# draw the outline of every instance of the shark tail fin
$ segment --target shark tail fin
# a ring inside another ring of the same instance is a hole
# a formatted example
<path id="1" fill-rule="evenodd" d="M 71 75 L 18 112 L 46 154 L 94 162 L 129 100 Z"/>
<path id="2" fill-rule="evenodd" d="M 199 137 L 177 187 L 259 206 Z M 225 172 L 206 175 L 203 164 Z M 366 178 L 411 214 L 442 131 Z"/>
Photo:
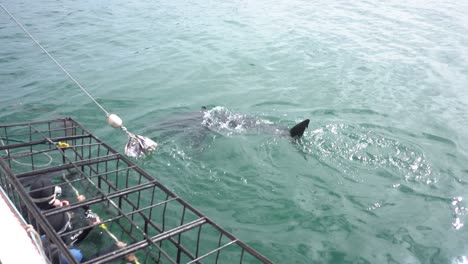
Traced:
<path id="1" fill-rule="evenodd" d="M 290 130 L 290 136 L 294 138 L 298 138 L 302 137 L 305 130 L 308 126 L 310 121 L 311 120 L 307 119 L 299 123 L 292 128 Z"/>

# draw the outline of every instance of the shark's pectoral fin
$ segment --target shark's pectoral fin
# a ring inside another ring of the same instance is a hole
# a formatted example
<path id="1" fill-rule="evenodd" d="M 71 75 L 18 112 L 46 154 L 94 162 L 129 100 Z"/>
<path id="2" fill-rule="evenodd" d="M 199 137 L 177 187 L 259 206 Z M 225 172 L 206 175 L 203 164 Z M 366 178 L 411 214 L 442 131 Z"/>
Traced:
<path id="1" fill-rule="evenodd" d="M 307 119 L 303 121 L 296 125 L 292 128 L 290 130 L 290 136 L 294 138 L 298 138 L 302 137 L 305 130 L 308 126 L 310 121 L 311 120 Z"/>

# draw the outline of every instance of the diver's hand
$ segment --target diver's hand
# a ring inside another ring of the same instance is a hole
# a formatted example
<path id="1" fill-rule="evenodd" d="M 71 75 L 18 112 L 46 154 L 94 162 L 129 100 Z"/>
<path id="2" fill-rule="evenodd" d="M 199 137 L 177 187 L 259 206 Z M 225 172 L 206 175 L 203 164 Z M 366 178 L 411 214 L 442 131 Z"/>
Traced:
<path id="1" fill-rule="evenodd" d="M 137 259 L 135 255 L 132 253 L 125 255 L 125 259 L 127 264 L 132 264 L 137 263 Z M 119 241 L 117 243 L 116 241 L 116 246 L 120 249 L 124 248 L 128 245 L 125 242 Z"/>
<path id="2" fill-rule="evenodd" d="M 132 253 L 125 255 L 125 259 L 127 263 L 132 263 L 132 264 L 137 262 L 137 260 L 136 256 Z"/>
<path id="3" fill-rule="evenodd" d="M 88 225 L 94 225 L 102 223 L 98 215 L 94 213 L 90 210 L 88 210 L 85 212 L 85 216 L 88 220 Z"/>
<path id="4" fill-rule="evenodd" d="M 54 207 L 61 207 L 68 206 L 70 204 L 69 201 L 56 199 L 53 204 Z"/>
<path id="5" fill-rule="evenodd" d="M 127 244 L 125 242 L 119 241 L 117 243 L 116 241 L 116 246 L 120 249 L 121 249 L 127 246 Z"/>
<path id="6" fill-rule="evenodd" d="M 82 202 L 86 200 L 86 197 L 85 196 L 81 194 L 81 195 L 78 196 L 77 199 L 78 202 Z"/>

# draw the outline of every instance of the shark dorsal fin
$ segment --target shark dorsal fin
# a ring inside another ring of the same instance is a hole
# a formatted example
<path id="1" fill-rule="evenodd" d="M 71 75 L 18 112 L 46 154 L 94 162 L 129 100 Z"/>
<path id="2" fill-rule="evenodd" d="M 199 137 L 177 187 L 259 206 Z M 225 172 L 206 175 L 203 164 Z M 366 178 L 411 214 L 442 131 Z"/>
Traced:
<path id="1" fill-rule="evenodd" d="M 292 128 L 290 129 L 290 133 L 291 137 L 298 138 L 302 137 L 305 130 L 308 127 L 310 120 L 308 119 L 305 120 L 299 123 Z"/>

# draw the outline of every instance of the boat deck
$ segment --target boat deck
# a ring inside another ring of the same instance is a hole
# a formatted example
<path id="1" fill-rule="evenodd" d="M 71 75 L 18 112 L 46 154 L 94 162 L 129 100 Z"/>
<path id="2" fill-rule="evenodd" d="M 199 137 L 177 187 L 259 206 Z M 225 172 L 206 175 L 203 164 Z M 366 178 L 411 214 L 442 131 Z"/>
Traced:
<path id="1" fill-rule="evenodd" d="M 0 214 L 2 218 L 0 228 L 0 233 L 2 234 L 0 237 L 0 263 L 5 264 L 28 263 L 46 263 L 44 259 L 39 252 L 39 251 L 34 242 L 28 234 L 26 225 L 17 211 L 1 188 L 0 189 Z"/>

